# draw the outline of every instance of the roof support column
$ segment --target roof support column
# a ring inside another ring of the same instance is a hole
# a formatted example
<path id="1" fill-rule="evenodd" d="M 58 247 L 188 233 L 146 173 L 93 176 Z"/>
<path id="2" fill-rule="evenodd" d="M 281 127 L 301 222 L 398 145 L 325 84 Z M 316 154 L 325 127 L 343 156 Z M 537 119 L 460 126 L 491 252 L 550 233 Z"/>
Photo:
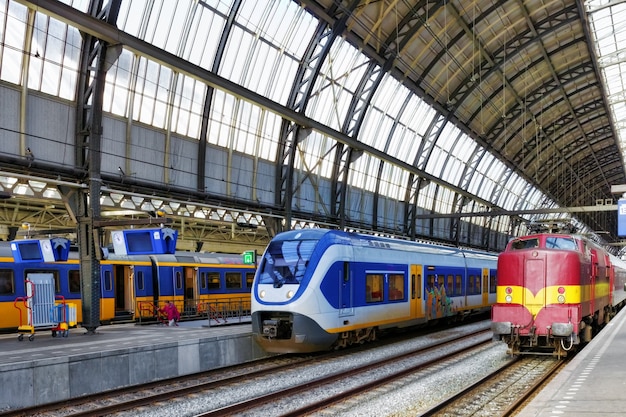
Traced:
<path id="1" fill-rule="evenodd" d="M 95 223 L 100 220 L 101 164 L 102 108 L 106 71 L 106 63 L 115 61 L 121 53 L 121 48 L 108 48 L 107 43 L 85 33 L 80 65 L 77 100 L 76 166 L 86 167 L 88 171 L 88 188 L 76 195 L 73 203 L 77 210 L 78 231 L 77 235 L 80 255 L 82 310 L 82 326 L 86 329 L 88 334 L 93 334 L 100 323 L 100 238 L 101 230 Z M 120 0 L 112 0 L 103 11 L 103 0 L 94 0 L 90 3 L 89 14 L 112 25 L 116 22 L 120 7 Z"/>

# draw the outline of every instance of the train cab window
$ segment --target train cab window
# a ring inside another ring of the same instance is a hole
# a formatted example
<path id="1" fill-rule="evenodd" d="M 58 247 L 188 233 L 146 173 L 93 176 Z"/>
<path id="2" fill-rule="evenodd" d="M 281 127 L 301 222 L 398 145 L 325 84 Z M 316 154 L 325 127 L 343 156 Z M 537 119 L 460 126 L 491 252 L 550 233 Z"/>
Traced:
<path id="1" fill-rule="evenodd" d="M 8 269 L 0 269 L 0 295 L 11 295 L 15 293 L 15 283 L 13 271 Z"/>
<path id="2" fill-rule="evenodd" d="M 512 250 L 519 250 L 526 249 L 535 248 L 539 247 L 539 242 L 538 238 L 532 238 L 528 239 L 518 239 L 512 242 L 511 246 L 510 246 Z"/>
<path id="3" fill-rule="evenodd" d="M 252 286 L 254 278 L 254 273 L 246 273 L 246 288 L 248 289 L 252 288 Z"/>
<path id="4" fill-rule="evenodd" d="M 268 246 L 259 267 L 259 284 L 272 284 L 278 288 L 285 284 L 298 285 L 303 279 L 316 244 L 318 240 L 296 240 L 292 241 L 272 241 Z"/>
<path id="5" fill-rule="evenodd" d="M 380 274 L 366 274 L 366 302 L 370 303 L 381 302 L 383 299 L 384 294 L 383 293 L 384 275 Z"/>
<path id="6" fill-rule="evenodd" d="M 103 283 L 105 291 L 111 291 L 113 287 L 112 275 L 111 271 L 106 270 L 108 271 L 104 271 L 103 278 Z"/>
<path id="7" fill-rule="evenodd" d="M 221 288 L 220 279 L 219 273 L 215 272 L 212 272 L 208 273 L 208 288 L 216 290 Z"/>
<path id="8" fill-rule="evenodd" d="M 389 286 L 389 300 L 400 300 L 404 299 L 405 288 L 404 275 L 402 274 L 389 274 L 388 278 Z"/>
<path id="9" fill-rule="evenodd" d="M 144 290 L 145 288 L 145 279 L 143 271 L 138 271 L 135 277 L 136 283 L 138 290 Z"/>
<path id="10" fill-rule="evenodd" d="M 242 287 L 242 278 L 241 273 L 231 272 L 225 274 L 226 280 L 226 288 L 231 289 L 241 289 Z"/>
<path id="11" fill-rule="evenodd" d="M 79 270 L 71 270 L 69 271 L 68 272 L 68 282 L 69 292 L 72 293 L 81 293 L 80 272 Z"/>
<path id="12" fill-rule="evenodd" d="M 573 238 L 557 237 L 546 237 L 546 248 L 554 249 L 571 250 L 577 250 L 577 246 L 575 241 Z"/>

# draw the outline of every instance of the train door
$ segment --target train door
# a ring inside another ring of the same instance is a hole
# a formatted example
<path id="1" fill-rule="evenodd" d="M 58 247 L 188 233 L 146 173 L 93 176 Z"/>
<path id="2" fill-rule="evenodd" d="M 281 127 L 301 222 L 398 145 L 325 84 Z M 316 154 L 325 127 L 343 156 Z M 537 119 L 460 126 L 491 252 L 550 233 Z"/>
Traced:
<path id="1" fill-rule="evenodd" d="M 184 279 L 184 310 L 186 314 L 191 315 L 196 315 L 197 295 L 197 268 L 189 267 L 183 267 Z"/>
<path id="2" fill-rule="evenodd" d="M 410 273 L 411 297 L 410 301 L 411 307 L 411 318 L 423 318 L 424 314 L 422 296 L 423 298 L 422 290 L 423 286 L 422 279 L 423 270 L 422 265 L 410 265 Z"/>
<path id="3" fill-rule="evenodd" d="M 490 276 L 488 268 L 483 268 L 482 271 L 482 306 L 488 306 L 489 304 L 489 287 L 490 289 L 489 282 Z"/>
<path id="4" fill-rule="evenodd" d="M 350 266 L 350 262 L 344 262 L 342 271 L 339 278 L 340 298 L 341 304 L 339 312 L 339 316 L 341 317 L 354 315 L 353 298 L 353 282 L 351 274 Z"/>
<path id="5" fill-rule="evenodd" d="M 114 269 L 114 282 L 115 280 L 114 288 L 115 310 L 116 315 L 124 314 L 125 313 L 131 314 L 135 311 L 134 304 L 135 293 L 134 288 L 134 267 L 126 265 L 116 265 Z"/>
<path id="6" fill-rule="evenodd" d="M 172 295 L 174 296 L 174 301 L 184 302 L 184 298 L 185 294 L 184 289 L 185 284 L 184 273 L 183 267 L 178 266 L 172 268 L 172 285 L 173 291 Z M 178 306 L 180 309 L 180 304 Z"/>

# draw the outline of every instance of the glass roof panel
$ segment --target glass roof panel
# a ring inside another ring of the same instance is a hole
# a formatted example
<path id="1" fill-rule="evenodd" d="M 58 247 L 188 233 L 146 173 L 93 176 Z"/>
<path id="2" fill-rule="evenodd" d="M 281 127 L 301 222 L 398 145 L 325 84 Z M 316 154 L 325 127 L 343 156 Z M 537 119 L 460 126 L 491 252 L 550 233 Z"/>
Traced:
<path id="1" fill-rule="evenodd" d="M 294 167 L 308 171 L 313 172 L 323 178 L 330 178 L 332 174 L 333 164 L 332 164 L 334 153 L 335 140 L 315 131 L 311 131 L 299 144 L 299 148 L 306 149 L 306 152 L 296 152 L 295 156 Z M 278 137 L 279 125 L 274 137 Z M 272 159 L 275 157 L 272 154 Z"/>
<path id="2" fill-rule="evenodd" d="M 298 69 L 298 64 L 306 48 L 307 41 L 302 43 L 302 39 L 310 39 L 315 29 L 315 19 L 294 2 L 278 1 L 280 2 L 244 2 L 236 17 L 236 23 L 230 35 L 219 74 L 281 104 L 286 104 Z"/>
<path id="3" fill-rule="evenodd" d="M 626 74 L 626 3 L 622 1 L 596 0 L 586 0 L 585 4 L 592 38 L 595 40 L 594 47 L 600 68 L 608 94 L 608 100 L 616 130 L 623 160 L 626 165 L 625 151 L 626 147 L 626 85 L 623 74 Z"/>
<path id="4" fill-rule="evenodd" d="M 13 2 L 1 1 L 0 6 L 0 61 L 4 65 L 0 65 L 0 79 L 11 82 L 14 84 L 19 84 L 21 71 L 21 55 L 19 45 L 24 44 L 19 40 L 24 38 L 26 28 L 24 23 L 26 18 L 27 9 L 21 5 L 17 5 Z"/>
<path id="5" fill-rule="evenodd" d="M 306 112 L 308 116 L 337 130 L 341 130 L 355 90 L 362 79 L 368 60 L 364 55 L 345 40 L 338 38 L 334 42 L 315 82 L 311 98 Z"/>

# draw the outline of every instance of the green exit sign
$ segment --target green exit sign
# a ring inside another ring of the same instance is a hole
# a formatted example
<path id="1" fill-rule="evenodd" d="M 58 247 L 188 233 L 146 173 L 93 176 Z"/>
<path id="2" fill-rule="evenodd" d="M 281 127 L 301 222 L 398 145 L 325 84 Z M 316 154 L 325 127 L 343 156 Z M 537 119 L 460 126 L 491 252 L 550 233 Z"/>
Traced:
<path id="1" fill-rule="evenodd" d="M 246 264 L 255 264 L 256 262 L 256 252 L 252 250 L 253 251 L 245 251 L 243 254 L 243 263 Z"/>

